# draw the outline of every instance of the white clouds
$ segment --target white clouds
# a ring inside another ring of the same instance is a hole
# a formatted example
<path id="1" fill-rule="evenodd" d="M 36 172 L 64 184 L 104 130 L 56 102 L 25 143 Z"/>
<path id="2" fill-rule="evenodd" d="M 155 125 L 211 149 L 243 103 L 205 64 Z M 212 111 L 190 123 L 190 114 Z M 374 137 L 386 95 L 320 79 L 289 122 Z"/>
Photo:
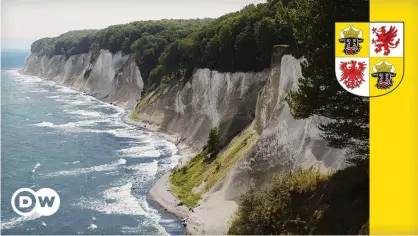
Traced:
<path id="1" fill-rule="evenodd" d="M 110 25 L 127 23 L 132 21 L 166 19 L 217 17 L 227 13 L 239 10 L 247 4 L 265 2 L 265 0 L 213 0 L 209 1 L 197 0 L 128 0 L 120 0 L 116 1 L 112 0 L 3 0 L 1 12 L 2 24 L 2 41 L 17 38 L 29 40 L 30 39 L 45 37 L 53 37 L 70 30 L 81 29 L 99 29 L 104 28 Z"/>

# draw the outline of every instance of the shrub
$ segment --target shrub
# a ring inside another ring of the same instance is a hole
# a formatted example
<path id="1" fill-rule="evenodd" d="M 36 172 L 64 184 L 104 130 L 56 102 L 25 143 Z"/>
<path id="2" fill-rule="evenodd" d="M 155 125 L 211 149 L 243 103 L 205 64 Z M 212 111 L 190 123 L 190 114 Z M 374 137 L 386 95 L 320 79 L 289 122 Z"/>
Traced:
<path id="1" fill-rule="evenodd" d="M 209 159 L 213 159 L 219 153 L 220 147 L 220 139 L 219 135 L 218 130 L 217 128 L 213 128 L 209 130 L 208 140 L 206 145 L 204 148 L 205 153 L 208 155 L 209 155 Z"/>
<path id="2" fill-rule="evenodd" d="M 362 166 L 353 166 L 330 175 L 322 174 L 313 169 L 301 170 L 294 173 L 281 174 L 273 178 L 271 184 L 261 191 L 251 190 L 243 196 L 240 202 L 238 211 L 232 221 L 228 234 L 244 235 L 287 234 L 330 234 L 335 235 L 367 233 L 367 224 L 369 217 L 369 179 L 367 169 Z"/>

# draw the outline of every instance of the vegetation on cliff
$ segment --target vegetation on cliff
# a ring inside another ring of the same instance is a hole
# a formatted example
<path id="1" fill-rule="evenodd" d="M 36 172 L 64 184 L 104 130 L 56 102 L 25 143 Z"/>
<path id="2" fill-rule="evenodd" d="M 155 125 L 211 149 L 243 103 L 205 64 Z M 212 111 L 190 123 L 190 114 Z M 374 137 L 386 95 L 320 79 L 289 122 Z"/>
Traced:
<path id="1" fill-rule="evenodd" d="M 356 162 L 368 157 L 369 149 L 369 99 L 353 95 L 343 89 L 335 78 L 334 60 L 335 44 L 334 38 L 335 22 L 369 22 L 369 0 L 338 1 L 319 0 L 293 0 L 284 14 L 288 15 L 288 23 L 294 27 L 296 37 L 305 42 L 310 43 L 305 56 L 310 63 L 303 71 L 304 78 L 299 80 L 299 89 L 288 97 L 288 102 L 295 118 L 305 118 L 316 115 L 329 118 L 333 121 L 318 127 L 324 132 L 323 136 L 330 146 L 337 148 L 348 148 L 352 150 L 351 161 Z"/>
<path id="2" fill-rule="evenodd" d="M 42 56 L 64 55 L 68 57 L 76 54 L 92 52 L 92 63 L 101 49 L 106 49 L 114 53 L 121 51 L 125 54 L 132 54 L 135 58 L 145 83 L 149 87 L 174 78 L 180 79 L 189 77 L 195 68 L 209 68 L 223 72 L 248 71 L 258 71 L 269 67 L 273 46 L 277 44 L 291 44 L 295 42 L 291 28 L 283 21 L 284 15 L 280 14 L 283 3 L 269 1 L 268 3 L 255 5 L 251 4 L 239 11 L 225 15 L 215 20 L 208 19 L 198 20 L 170 20 L 133 22 L 128 24 L 111 26 L 102 30 L 72 31 L 55 38 L 46 38 L 35 41 L 30 49 Z"/>
<path id="3" fill-rule="evenodd" d="M 243 196 L 240 202 L 238 210 L 231 224 L 228 234 L 239 235 L 266 235 L 270 234 L 277 235 L 283 234 L 302 235 L 313 234 L 332 235 L 363 234 L 368 232 L 369 206 L 369 168 L 366 162 L 337 172 L 333 174 L 325 175 L 312 169 L 302 170 L 292 173 L 283 173 L 276 176 L 270 185 L 260 192 L 250 191 Z"/>
<path id="4" fill-rule="evenodd" d="M 220 181 L 224 179 L 230 170 L 250 149 L 258 141 L 258 135 L 251 124 L 250 126 L 239 135 L 231 141 L 231 143 L 217 154 L 216 157 L 210 157 L 211 153 L 208 153 L 208 148 L 205 149 L 184 166 L 178 169 L 175 169 L 173 173 L 170 177 L 170 182 L 172 186 L 171 190 L 187 207 L 196 207 L 202 195 L 211 189 Z M 207 146 L 213 145 L 217 143 L 216 138 L 214 138 L 209 141 Z M 216 136 L 213 129 L 210 136 Z"/>
<path id="5" fill-rule="evenodd" d="M 37 53 L 41 56 L 45 55 L 51 57 L 55 55 L 64 55 L 67 57 L 78 54 L 92 52 L 92 63 L 96 59 L 101 49 L 106 49 L 113 53 L 121 51 L 125 54 L 132 54 L 135 58 L 140 70 L 145 83 L 146 83 L 152 69 L 156 68 L 158 64 L 158 59 L 167 46 L 175 40 L 187 37 L 192 32 L 213 21 L 210 19 L 196 19 L 194 20 L 171 20 L 149 21 L 140 21 L 127 24 L 108 26 L 110 27 L 100 30 L 91 30 L 71 31 L 54 38 L 46 38 L 40 39 L 34 42 L 31 47 L 31 51 Z"/>

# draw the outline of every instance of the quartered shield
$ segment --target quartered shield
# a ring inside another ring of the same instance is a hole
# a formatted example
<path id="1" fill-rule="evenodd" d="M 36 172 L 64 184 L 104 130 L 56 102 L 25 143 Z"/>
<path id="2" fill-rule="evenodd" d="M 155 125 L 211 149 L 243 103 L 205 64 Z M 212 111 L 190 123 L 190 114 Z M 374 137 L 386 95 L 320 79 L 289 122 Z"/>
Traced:
<path id="1" fill-rule="evenodd" d="M 385 95 L 391 92 L 397 88 L 403 79 L 404 63 L 404 22 L 338 22 L 335 26 L 335 65 L 336 77 L 340 85 L 346 90 L 358 96 L 371 97 L 376 97 Z"/>

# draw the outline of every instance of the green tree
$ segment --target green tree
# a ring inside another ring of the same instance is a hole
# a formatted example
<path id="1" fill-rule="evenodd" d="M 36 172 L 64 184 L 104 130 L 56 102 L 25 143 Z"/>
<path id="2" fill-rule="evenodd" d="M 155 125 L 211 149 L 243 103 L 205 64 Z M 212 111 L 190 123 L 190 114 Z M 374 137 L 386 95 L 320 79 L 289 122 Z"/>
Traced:
<path id="1" fill-rule="evenodd" d="M 204 150 L 209 156 L 210 159 L 213 159 L 217 155 L 220 150 L 220 139 L 218 131 L 217 127 L 210 129 L 209 132 L 207 144 L 204 148 Z"/>
<path id="2" fill-rule="evenodd" d="M 279 26 L 273 18 L 267 17 L 260 21 L 255 24 L 255 36 L 257 44 L 257 49 L 259 53 L 259 59 L 263 65 L 264 68 L 269 66 L 272 48 L 281 41 L 281 37 L 279 33 Z"/>
<path id="3" fill-rule="evenodd" d="M 338 148 L 347 148 L 351 150 L 352 160 L 357 161 L 368 157 L 369 147 L 369 99 L 353 95 L 342 88 L 336 79 L 334 64 L 334 32 L 335 22 L 348 22 L 369 21 L 369 4 L 367 0 L 346 1 L 306 0 L 295 0 L 289 3 L 289 9 L 280 9 L 287 17 L 288 23 L 294 27 L 296 37 L 306 43 L 308 47 L 306 58 L 309 62 L 309 66 L 305 67 L 303 73 L 305 78 L 299 79 L 299 88 L 287 98 L 293 114 L 296 118 L 306 118 L 314 115 L 318 115 L 330 118 L 330 122 L 318 127 L 325 132 L 323 136 L 330 146 Z"/>

